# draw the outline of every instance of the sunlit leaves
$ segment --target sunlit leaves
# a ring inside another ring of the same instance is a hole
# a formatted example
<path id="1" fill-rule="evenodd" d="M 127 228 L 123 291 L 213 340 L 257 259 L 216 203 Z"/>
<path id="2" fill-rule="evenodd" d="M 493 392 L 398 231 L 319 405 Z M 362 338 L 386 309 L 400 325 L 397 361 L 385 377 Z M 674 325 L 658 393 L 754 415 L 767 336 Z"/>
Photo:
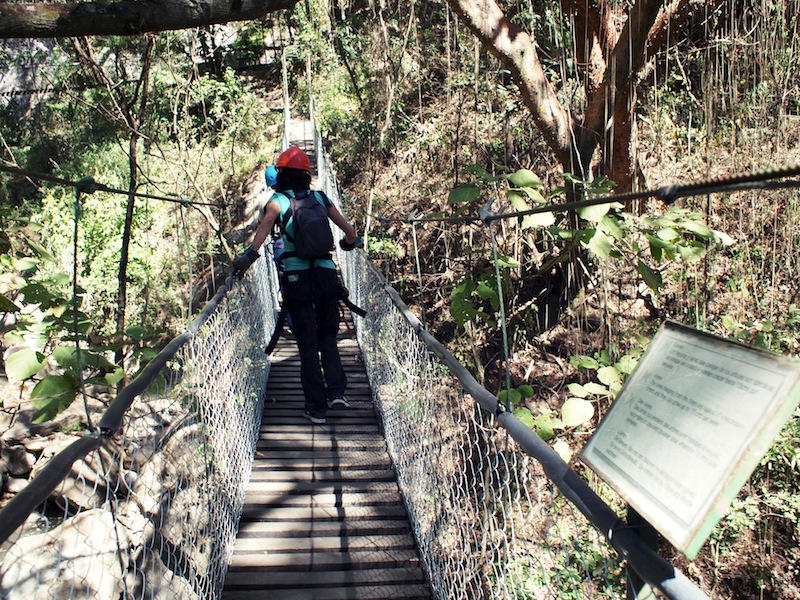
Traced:
<path id="1" fill-rule="evenodd" d="M 22 348 L 9 355 L 5 362 L 5 368 L 7 376 L 11 379 L 17 381 L 23 381 L 39 373 L 46 365 L 47 361 L 44 355 L 29 348 Z"/>
<path id="2" fill-rule="evenodd" d="M 50 420 L 68 408 L 75 399 L 79 384 L 69 374 L 59 375 L 47 376 L 37 383 L 31 393 L 31 399 L 36 410 L 33 419 L 34 423 L 41 423 Z"/>

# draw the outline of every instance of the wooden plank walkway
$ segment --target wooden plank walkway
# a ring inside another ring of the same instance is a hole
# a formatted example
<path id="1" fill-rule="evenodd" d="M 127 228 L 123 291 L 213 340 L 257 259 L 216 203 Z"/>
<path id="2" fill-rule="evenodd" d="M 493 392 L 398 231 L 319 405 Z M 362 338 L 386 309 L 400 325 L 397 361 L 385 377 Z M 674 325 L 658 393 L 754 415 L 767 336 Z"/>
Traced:
<path id="1" fill-rule="evenodd" d="M 339 346 L 348 379 L 347 397 L 352 407 L 328 411 L 326 425 L 313 425 L 302 416 L 303 397 L 299 382 L 299 357 L 293 339 L 282 338 L 273 354 L 261 431 L 239 532 L 222 595 L 223 600 L 277 599 L 282 600 L 314 599 L 319 600 L 398 598 L 432 598 L 429 590 L 372 402 L 369 385 L 356 341 L 344 331 L 339 336 Z"/>

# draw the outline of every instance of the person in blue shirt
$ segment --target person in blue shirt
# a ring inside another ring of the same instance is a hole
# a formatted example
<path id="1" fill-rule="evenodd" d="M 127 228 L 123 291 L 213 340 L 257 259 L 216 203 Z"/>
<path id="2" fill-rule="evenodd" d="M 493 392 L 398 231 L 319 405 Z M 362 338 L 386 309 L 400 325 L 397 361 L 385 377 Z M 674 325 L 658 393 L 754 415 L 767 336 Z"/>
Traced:
<path id="1" fill-rule="evenodd" d="M 339 283 L 335 264 L 330 256 L 311 260 L 294 255 L 294 246 L 290 239 L 294 232 L 291 216 L 286 223 L 283 235 L 284 250 L 284 271 L 282 276 L 283 300 L 288 309 L 301 360 L 301 383 L 305 400 L 304 416 L 316 424 L 325 424 L 327 409 L 350 406 L 343 395 L 347 384 L 336 341 L 339 325 Z M 258 250 L 266 241 L 276 222 L 283 223 L 284 217 L 291 208 L 291 200 L 282 191 L 296 196 L 308 193 L 311 181 L 310 162 L 307 155 L 300 148 L 291 147 L 280 155 L 277 164 L 276 193 L 268 201 L 250 247 L 233 260 L 233 271 L 242 275 L 259 256 Z M 321 191 L 313 194 L 325 206 L 328 217 L 346 235 L 339 245 L 346 251 L 362 245 L 354 228 Z"/>

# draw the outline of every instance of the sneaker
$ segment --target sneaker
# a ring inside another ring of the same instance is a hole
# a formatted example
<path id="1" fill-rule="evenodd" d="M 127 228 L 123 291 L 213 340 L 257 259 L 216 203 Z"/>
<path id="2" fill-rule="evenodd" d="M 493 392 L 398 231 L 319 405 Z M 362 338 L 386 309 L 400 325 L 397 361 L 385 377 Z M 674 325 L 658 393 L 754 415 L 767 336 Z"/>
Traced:
<path id="1" fill-rule="evenodd" d="M 343 397 L 338 397 L 329 400 L 328 403 L 329 408 L 349 408 L 350 406 L 349 402 Z"/>
<path id="2" fill-rule="evenodd" d="M 306 410 L 303 414 L 303 416 L 315 424 L 326 424 L 326 417 L 319 417 L 315 416 Z"/>

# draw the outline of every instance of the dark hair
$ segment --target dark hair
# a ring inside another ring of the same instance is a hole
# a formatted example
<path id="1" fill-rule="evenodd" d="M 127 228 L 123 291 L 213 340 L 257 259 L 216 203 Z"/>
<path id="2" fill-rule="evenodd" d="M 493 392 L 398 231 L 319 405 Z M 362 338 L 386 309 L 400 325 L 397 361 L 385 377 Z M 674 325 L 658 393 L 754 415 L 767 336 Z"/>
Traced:
<path id="1" fill-rule="evenodd" d="M 310 189 L 311 180 L 311 176 L 309 172 L 302 170 L 282 167 L 278 169 L 277 180 L 274 189 L 279 192 L 285 191 L 290 189 L 296 192 L 301 192 Z"/>

